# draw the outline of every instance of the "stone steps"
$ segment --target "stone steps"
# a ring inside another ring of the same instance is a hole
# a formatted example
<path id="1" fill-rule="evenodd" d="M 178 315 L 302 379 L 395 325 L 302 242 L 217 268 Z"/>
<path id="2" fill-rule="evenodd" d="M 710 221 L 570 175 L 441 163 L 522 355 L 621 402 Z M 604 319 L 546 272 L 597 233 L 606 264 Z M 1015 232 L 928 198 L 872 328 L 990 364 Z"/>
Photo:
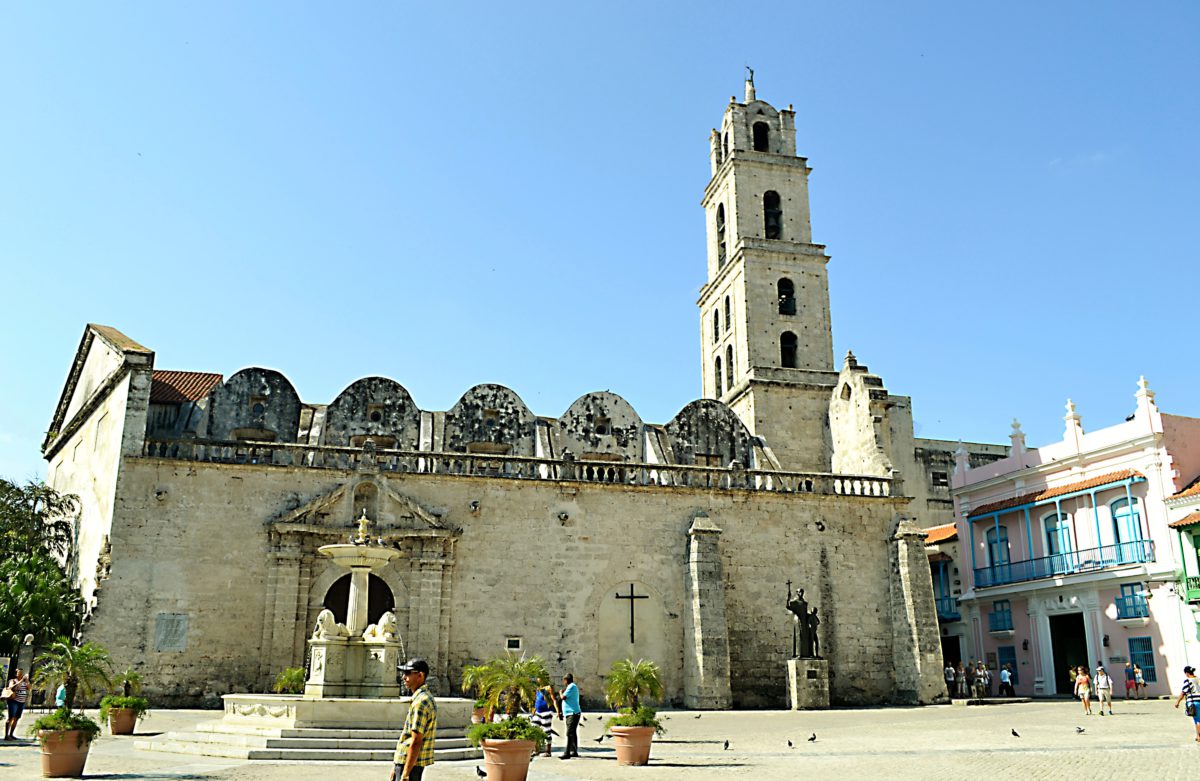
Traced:
<path id="1" fill-rule="evenodd" d="M 391 761 L 400 734 L 398 730 L 310 729 L 249 729 L 240 726 L 236 728 L 218 722 L 198 725 L 196 731 L 185 733 L 168 733 L 155 739 L 134 741 L 135 748 L 143 750 L 255 760 L 330 761 Z M 435 757 L 439 762 L 482 758 L 482 750 L 469 746 L 461 730 L 447 730 L 436 737 Z"/>

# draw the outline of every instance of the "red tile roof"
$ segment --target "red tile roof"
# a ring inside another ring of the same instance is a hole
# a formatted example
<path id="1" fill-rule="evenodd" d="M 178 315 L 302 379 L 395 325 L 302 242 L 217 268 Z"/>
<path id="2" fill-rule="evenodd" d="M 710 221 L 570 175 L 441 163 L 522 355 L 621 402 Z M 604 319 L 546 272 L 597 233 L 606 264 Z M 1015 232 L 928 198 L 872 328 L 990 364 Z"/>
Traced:
<path id="1" fill-rule="evenodd" d="M 955 523 L 951 523 L 924 529 L 923 531 L 927 534 L 926 545 L 932 545 L 957 539 L 957 531 Z"/>
<path id="2" fill-rule="evenodd" d="M 970 511 L 971 518 L 1005 509 L 1039 502 L 1043 500 L 1090 489 L 1134 477 L 1140 478 L 1145 477 L 1135 470 L 1123 470 L 1118 472 L 1107 473 L 1090 479 L 1039 491 L 983 505 Z"/>
<path id="3" fill-rule="evenodd" d="M 1167 524 L 1171 528 L 1180 528 L 1200 524 L 1200 511 L 1193 512 L 1178 520 Z"/>
<path id="4" fill-rule="evenodd" d="M 221 382 L 223 378 L 221 374 L 182 371 L 154 370 L 152 376 L 152 383 L 150 395 L 150 403 L 177 404 L 198 401 L 205 398 L 215 386 Z"/>
<path id="5" fill-rule="evenodd" d="M 1169 498 L 1179 498 L 1192 496 L 1200 494 L 1200 477 L 1198 477 L 1182 490 Z"/>

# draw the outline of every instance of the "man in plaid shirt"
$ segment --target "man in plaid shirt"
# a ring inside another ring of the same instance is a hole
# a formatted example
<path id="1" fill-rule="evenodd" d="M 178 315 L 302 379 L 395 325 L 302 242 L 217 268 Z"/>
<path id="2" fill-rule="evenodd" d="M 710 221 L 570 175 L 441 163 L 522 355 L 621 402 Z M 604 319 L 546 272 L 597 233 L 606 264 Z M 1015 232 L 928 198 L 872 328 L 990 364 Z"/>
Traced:
<path id="1" fill-rule="evenodd" d="M 426 660 L 414 658 L 399 668 L 403 675 L 405 686 L 413 693 L 403 730 L 394 755 L 394 765 L 389 781 L 421 781 L 424 769 L 434 763 L 434 745 L 437 721 L 436 705 L 425 684 L 430 669 Z"/>

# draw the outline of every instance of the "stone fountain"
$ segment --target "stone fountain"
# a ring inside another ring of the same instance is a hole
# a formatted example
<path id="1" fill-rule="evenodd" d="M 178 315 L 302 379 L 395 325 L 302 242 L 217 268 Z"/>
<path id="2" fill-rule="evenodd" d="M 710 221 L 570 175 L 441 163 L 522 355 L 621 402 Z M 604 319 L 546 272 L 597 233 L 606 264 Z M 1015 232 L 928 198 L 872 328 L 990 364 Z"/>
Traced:
<path id="1" fill-rule="evenodd" d="M 367 532 L 371 522 L 363 512 L 351 542 L 321 546 L 318 551 L 351 573 L 346 624 L 338 623 L 332 611 L 322 610 L 309 640 L 310 670 L 303 695 L 237 693 L 224 695 L 224 715 L 220 721 L 199 724 L 194 734 L 169 733 L 156 741 L 136 741 L 137 748 L 243 758 L 298 761 L 390 760 L 411 699 L 402 696 L 396 672 L 405 652 L 395 614 L 387 611 L 376 624 L 366 625 L 369 576 L 402 554 L 398 549 L 371 541 Z M 472 700 L 438 696 L 438 737 L 434 754 L 441 760 L 480 758 L 482 751 L 468 746 L 462 735 L 471 718 Z"/>
<path id="2" fill-rule="evenodd" d="M 386 565 L 401 554 L 395 548 L 371 543 L 368 534 L 369 521 L 364 510 L 359 522 L 358 534 L 348 543 L 321 546 L 317 551 L 351 572 L 346 624 L 337 623 L 332 612 L 327 609 L 320 612 L 310 641 L 310 672 L 304 696 L 318 698 L 339 697 L 377 698 L 398 697 L 400 693 L 396 672 L 404 651 L 395 613 L 385 612 L 377 624 L 367 625 L 369 573 Z"/>

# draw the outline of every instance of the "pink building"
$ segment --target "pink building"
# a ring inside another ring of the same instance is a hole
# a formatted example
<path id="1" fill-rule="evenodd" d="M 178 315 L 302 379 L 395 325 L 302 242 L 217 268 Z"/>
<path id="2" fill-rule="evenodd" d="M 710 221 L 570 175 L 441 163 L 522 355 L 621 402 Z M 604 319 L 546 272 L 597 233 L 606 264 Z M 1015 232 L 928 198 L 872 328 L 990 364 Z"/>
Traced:
<path id="1" fill-rule="evenodd" d="M 1161 414 L 1143 377 L 1139 382 L 1134 413 L 1122 423 L 1086 434 L 1073 404 L 1068 400 L 1063 440 L 1037 449 L 1027 449 L 1018 423 L 1014 421 L 1010 457 L 971 469 L 964 452 L 960 453 L 952 481 L 963 588 L 959 602 L 968 657 L 985 660 L 994 671 L 1007 663 L 1014 672 L 1016 692 L 1021 695 L 1071 694 L 1069 668 L 1082 665 L 1093 671 L 1102 662 L 1115 681 L 1115 697 L 1123 696 L 1126 663 L 1142 667 L 1149 695 L 1167 694 L 1182 677 L 1183 665 L 1200 663 L 1197 623 L 1190 599 L 1200 604 L 1200 574 L 1192 532 L 1200 539 L 1200 488 L 1187 489 L 1200 479 L 1200 419 Z"/>

